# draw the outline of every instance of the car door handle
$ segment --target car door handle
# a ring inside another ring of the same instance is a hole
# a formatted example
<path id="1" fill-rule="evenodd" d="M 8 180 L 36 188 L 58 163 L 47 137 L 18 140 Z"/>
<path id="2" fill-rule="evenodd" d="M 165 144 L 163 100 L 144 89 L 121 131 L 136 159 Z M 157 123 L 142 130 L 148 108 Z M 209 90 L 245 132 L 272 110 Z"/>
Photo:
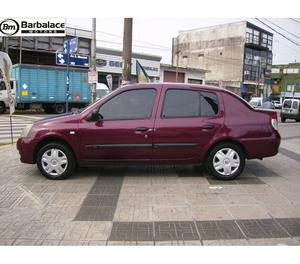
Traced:
<path id="1" fill-rule="evenodd" d="M 151 129 L 147 127 L 138 127 L 134 130 L 137 132 L 139 132 L 143 133 L 149 131 L 151 131 Z"/>
<path id="2" fill-rule="evenodd" d="M 215 128 L 216 127 L 212 124 L 205 124 L 202 126 L 202 130 L 210 130 Z"/>

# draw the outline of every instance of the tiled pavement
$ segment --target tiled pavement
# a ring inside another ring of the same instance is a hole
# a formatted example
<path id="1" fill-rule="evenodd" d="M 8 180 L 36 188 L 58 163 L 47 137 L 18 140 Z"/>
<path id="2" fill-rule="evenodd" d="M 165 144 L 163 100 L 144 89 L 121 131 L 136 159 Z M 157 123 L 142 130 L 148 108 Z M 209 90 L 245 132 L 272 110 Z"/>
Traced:
<path id="1" fill-rule="evenodd" d="M 298 143 L 299 139 L 291 139 L 282 143 L 282 149 L 287 149 L 276 156 L 262 161 L 249 161 L 241 178 L 230 182 L 217 181 L 209 177 L 201 167 L 183 166 L 144 166 L 91 168 L 79 169 L 74 177 L 64 181 L 50 181 L 42 177 L 35 166 L 19 163 L 16 147 L 0 147 L 0 245 L 276 245 L 280 244 L 293 245 L 300 245 L 300 182 L 299 171 L 300 165 L 297 152 L 288 148 L 292 141 Z"/>

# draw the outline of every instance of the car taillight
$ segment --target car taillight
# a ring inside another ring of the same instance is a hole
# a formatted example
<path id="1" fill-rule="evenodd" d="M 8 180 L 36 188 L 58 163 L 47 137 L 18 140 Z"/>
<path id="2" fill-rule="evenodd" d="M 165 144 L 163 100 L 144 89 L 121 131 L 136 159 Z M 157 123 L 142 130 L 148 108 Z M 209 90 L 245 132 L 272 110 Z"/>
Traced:
<path id="1" fill-rule="evenodd" d="M 278 121 L 277 112 L 272 112 L 271 117 L 271 123 L 274 129 L 277 130 L 278 130 Z"/>

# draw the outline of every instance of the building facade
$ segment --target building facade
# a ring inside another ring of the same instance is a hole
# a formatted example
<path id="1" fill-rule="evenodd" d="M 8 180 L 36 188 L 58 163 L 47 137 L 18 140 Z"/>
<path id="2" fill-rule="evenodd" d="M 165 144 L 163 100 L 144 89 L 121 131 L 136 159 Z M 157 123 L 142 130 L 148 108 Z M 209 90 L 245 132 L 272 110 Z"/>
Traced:
<path id="1" fill-rule="evenodd" d="M 67 33 L 66 37 L 22 37 L 22 39 L 19 37 L 0 38 L 0 48 L 5 51 L 7 48 L 13 64 L 23 63 L 24 64 L 47 65 L 56 65 L 56 51 L 62 51 L 64 41 L 68 38 L 78 37 L 78 53 L 84 55 L 91 55 L 91 47 L 92 31 L 73 28 L 66 28 Z M 114 89 L 120 86 L 122 81 L 122 51 L 118 50 L 103 48 L 96 48 L 96 63 L 99 83 L 107 84 L 106 77 L 109 73 L 112 77 L 113 83 L 113 89 Z M 161 57 L 159 56 L 132 52 L 132 82 L 136 82 L 136 59 L 142 65 L 153 82 L 158 81 L 160 77 L 160 65 Z"/>
<path id="2" fill-rule="evenodd" d="M 64 41 L 68 38 L 78 37 L 78 54 L 91 55 L 91 41 L 92 35 L 91 31 L 73 28 L 66 28 L 66 37 L 2 37 L 0 46 L 4 52 L 7 49 L 13 64 L 23 63 L 24 64 L 52 65 L 56 64 L 55 56 L 57 51 L 62 51 Z"/>
<path id="3" fill-rule="evenodd" d="M 201 69 L 193 68 L 175 67 L 171 65 L 167 64 L 161 64 L 160 67 L 160 81 L 163 82 L 177 82 L 186 83 L 201 84 L 205 84 L 205 77 L 206 71 Z M 177 76 L 177 81 L 176 78 L 176 74 Z"/>
<path id="4" fill-rule="evenodd" d="M 273 65 L 272 68 L 272 98 L 274 99 L 281 100 L 285 98 L 300 98 L 300 63 L 289 63 L 291 64 L 281 65 Z"/>
<path id="5" fill-rule="evenodd" d="M 259 95 L 262 93 L 265 80 L 270 77 L 272 61 L 272 54 L 273 34 L 246 21 L 232 23 L 215 26 L 184 31 L 180 31 L 177 37 L 173 39 L 172 52 L 172 66 L 199 68 L 207 70 L 206 81 L 207 84 L 222 86 L 244 97 Z"/>
<path id="6" fill-rule="evenodd" d="M 106 77 L 109 73 L 112 77 L 113 83 L 113 89 L 114 89 L 120 86 L 122 82 L 122 51 L 113 49 L 101 48 L 96 48 L 96 64 L 98 75 L 98 82 L 107 84 Z M 138 60 L 145 70 L 149 77 L 152 82 L 157 82 L 160 77 L 160 65 L 161 57 L 159 56 L 132 52 L 132 56 L 131 75 L 131 80 L 133 83 L 136 82 L 136 61 Z"/>

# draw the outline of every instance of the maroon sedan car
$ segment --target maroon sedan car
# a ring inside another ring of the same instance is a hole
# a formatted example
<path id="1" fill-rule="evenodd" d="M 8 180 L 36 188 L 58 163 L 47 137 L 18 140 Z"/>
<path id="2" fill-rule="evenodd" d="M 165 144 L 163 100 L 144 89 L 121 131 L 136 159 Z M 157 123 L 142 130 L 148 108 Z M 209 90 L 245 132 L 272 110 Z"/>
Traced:
<path id="1" fill-rule="evenodd" d="M 276 155 L 280 144 L 280 136 L 277 130 L 277 113 L 269 110 L 255 110 L 245 101 L 236 95 L 224 89 L 199 85 L 166 83 L 160 84 L 149 83 L 129 85 L 120 88 L 78 113 L 71 113 L 39 121 L 26 128 L 23 132 L 17 143 L 22 162 L 32 164 L 36 163 L 42 174 L 50 179 L 63 179 L 70 175 L 77 166 L 89 166 L 107 164 L 135 163 L 204 164 L 210 173 L 218 179 L 227 180 L 233 179 L 242 173 L 245 165 L 245 159 L 259 159 Z"/>

